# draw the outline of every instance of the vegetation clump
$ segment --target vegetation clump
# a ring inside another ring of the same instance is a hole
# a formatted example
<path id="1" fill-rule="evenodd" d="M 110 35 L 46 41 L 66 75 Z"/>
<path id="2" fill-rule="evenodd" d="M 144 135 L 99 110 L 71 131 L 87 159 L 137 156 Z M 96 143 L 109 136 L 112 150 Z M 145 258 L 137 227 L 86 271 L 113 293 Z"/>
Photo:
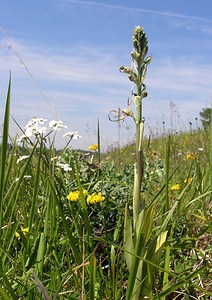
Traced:
<path id="1" fill-rule="evenodd" d="M 126 299 L 208 299 L 212 296 L 211 281 L 211 212 L 212 174 L 212 128 L 211 124 L 204 130 L 199 129 L 194 132 L 166 135 L 152 139 L 145 139 L 143 135 L 144 121 L 142 110 L 143 100 L 147 95 L 144 81 L 151 58 L 146 56 L 148 51 L 148 40 L 142 27 L 137 26 L 133 34 L 132 68 L 121 67 L 121 71 L 127 74 L 133 85 L 132 98 L 123 112 L 122 118 L 130 117 L 135 121 L 136 135 L 136 143 L 115 151 L 100 154 L 100 134 L 98 129 L 98 143 L 91 145 L 90 150 L 95 152 L 85 153 L 73 150 L 68 146 L 71 140 L 81 138 L 77 132 L 68 132 L 63 135 L 70 139 L 62 151 L 56 151 L 54 147 L 55 134 L 60 133 L 61 128 L 67 129 L 63 122 L 53 120 L 49 122 L 43 118 L 33 118 L 26 126 L 21 137 L 12 140 L 9 148 L 10 82 L 8 89 L 3 128 L 0 162 L 0 299 L 109 299 L 113 300 Z"/>

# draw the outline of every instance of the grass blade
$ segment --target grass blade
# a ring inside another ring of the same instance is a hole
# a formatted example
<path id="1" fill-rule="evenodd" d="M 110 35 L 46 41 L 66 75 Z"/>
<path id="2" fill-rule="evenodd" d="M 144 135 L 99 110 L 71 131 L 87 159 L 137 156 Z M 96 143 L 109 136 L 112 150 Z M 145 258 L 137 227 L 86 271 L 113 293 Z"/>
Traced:
<path id="1" fill-rule="evenodd" d="M 0 296 L 2 300 L 10 300 L 10 297 L 7 295 L 9 294 L 7 294 L 3 291 L 1 287 L 0 288 Z"/>
<path id="2" fill-rule="evenodd" d="M 5 180 L 4 178 L 6 166 L 7 148 L 8 144 L 9 126 L 10 106 L 10 101 L 11 81 L 11 76 L 10 74 L 9 83 L 7 97 L 5 111 L 3 127 L 3 132 L 1 150 L 1 157 L 0 176 L 0 239 L 1 241 L 2 227 L 2 222 L 3 224 L 2 215 L 3 200 L 4 192 L 4 186 Z"/>

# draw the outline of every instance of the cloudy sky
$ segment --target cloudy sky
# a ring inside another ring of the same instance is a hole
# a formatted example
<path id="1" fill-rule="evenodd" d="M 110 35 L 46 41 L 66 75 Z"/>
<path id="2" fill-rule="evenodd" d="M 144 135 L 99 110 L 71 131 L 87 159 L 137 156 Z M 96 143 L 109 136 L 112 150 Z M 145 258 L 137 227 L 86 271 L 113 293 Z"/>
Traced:
<path id="1" fill-rule="evenodd" d="M 67 130 L 78 131 L 83 138 L 77 141 L 73 141 L 72 146 L 87 149 L 90 143 L 96 143 L 96 130 L 98 117 L 100 121 L 102 146 L 104 149 L 118 141 L 118 124 L 108 121 L 108 115 L 111 109 L 126 108 L 127 100 L 131 95 L 132 84 L 128 79 L 126 75 L 119 72 L 119 66 L 124 65 L 129 67 L 131 63 L 132 35 L 134 27 L 138 25 L 143 26 L 149 40 L 149 53 L 153 58 L 148 70 L 146 81 L 148 95 L 143 104 L 143 113 L 145 117 L 146 135 L 150 130 L 160 134 L 163 130 L 162 122 L 165 122 L 165 129 L 185 130 L 189 128 L 189 121 L 196 125 L 195 117 L 199 117 L 199 111 L 204 107 L 211 105 L 212 91 L 212 0 L 195 1 L 191 0 L 182 1 L 159 0 L 144 1 L 138 0 L 95 0 L 91 1 L 63 0 L 42 0 L 32 1 L 24 0 L 16 1 L 8 0 L 0 2 L 0 121 L 2 125 L 9 73 L 11 69 L 12 79 L 11 116 L 23 127 L 33 117 L 40 117 L 61 120 L 68 126 Z M 134 137 L 134 125 L 129 118 L 120 124 L 121 143 L 129 143 Z M 17 133 L 17 126 L 11 121 L 11 135 Z M 63 140 L 58 137 L 57 146 L 63 146 Z"/>

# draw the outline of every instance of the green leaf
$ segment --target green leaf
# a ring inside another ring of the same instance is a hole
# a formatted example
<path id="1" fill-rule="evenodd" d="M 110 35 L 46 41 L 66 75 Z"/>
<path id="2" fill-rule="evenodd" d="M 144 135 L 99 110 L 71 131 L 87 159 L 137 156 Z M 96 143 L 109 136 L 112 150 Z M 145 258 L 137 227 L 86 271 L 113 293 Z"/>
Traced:
<path id="1" fill-rule="evenodd" d="M 134 251 L 133 237 L 131 220 L 128 209 L 127 204 L 125 207 L 125 211 L 124 228 L 124 249 L 126 250 L 124 254 L 125 254 L 125 257 L 127 265 L 129 270 L 131 269 L 132 261 L 132 254 Z"/>
<path id="2" fill-rule="evenodd" d="M 1 150 L 1 156 L 0 175 L 0 238 L 1 240 L 2 224 L 3 223 L 2 216 L 3 196 L 4 196 L 5 176 L 7 152 L 9 128 L 10 107 L 10 100 L 11 80 L 11 76 L 10 74 L 9 83 L 7 96 L 6 105 L 4 118 L 3 129 L 2 141 Z"/>
<path id="3" fill-rule="evenodd" d="M 146 251 L 145 258 L 146 259 L 150 262 L 156 265 L 159 263 L 162 253 L 164 246 L 166 242 L 167 236 L 168 231 L 164 231 L 166 232 L 163 232 L 156 238 L 150 243 Z M 142 285 L 141 294 L 144 298 L 144 296 L 149 297 L 150 300 L 152 296 L 153 277 L 155 268 L 156 267 L 151 264 L 144 262 L 142 278 L 141 280 L 145 278 L 144 282 Z"/>
<path id="4" fill-rule="evenodd" d="M 92 258 L 92 260 L 90 264 L 89 277 L 90 278 L 89 283 L 89 298 L 90 300 L 94 300 L 95 298 L 95 294 L 96 278 L 96 259 L 95 254 Z"/>
<path id="5" fill-rule="evenodd" d="M 139 234 L 143 234 L 144 244 L 145 245 L 146 245 L 150 238 L 152 234 L 152 230 L 154 219 L 156 206 L 157 202 L 156 201 L 150 205 L 147 209 L 144 207 L 139 214 L 138 219 L 136 223 L 136 233 L 139 232 Z M 137 238 L 137 233 L 136 236 Z"/>
<path id="6" fill-rule="evenodd" d="M 175 284 L 164 291 L 159 295 L 161 297 L 159 298 L 166 296 L 167 296 L 178 289 L 180 287 L 186 283 L 186 280 L 188 284 L 189 282 L 192 278 L 194 278 L 207 267 L 204 266 L 200 268 L 196 270 L 195 271 L 184 278 L 183 279 L 182 281 L 179 281 Z M 203 289 L 199 287 L 200 290 L 204 290 Z M 212 293 L 208 293 L 211 294 L 212 296 Z"/>

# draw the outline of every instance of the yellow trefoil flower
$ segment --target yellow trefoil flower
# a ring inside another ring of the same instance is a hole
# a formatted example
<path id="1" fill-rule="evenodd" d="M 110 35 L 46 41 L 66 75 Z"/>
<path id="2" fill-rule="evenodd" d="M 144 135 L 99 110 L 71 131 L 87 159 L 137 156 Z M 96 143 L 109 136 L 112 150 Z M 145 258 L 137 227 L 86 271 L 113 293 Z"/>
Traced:
<path id="1" fill-rule="evenodd" d="M 188 184 L 191 183 L 193 179 L 194 178 L 189 178 L 185 180 L 184 179 L 184 183 L 187 183 L 185 184 L 189 183 Z"/>
<path id="2" fill-rule="evenodd" d="M 70 201 L 75 201 L 73 202 L 78 201 L 79 201 L 80 197 L 80 192 L 78 189 L 77 191 L 71 192 L 69 194 L 67 197 L 67 199 Z M 88 192 L 86 191 L 88 190 L 83 190 L 83 195 L 86 196 Z"/>
<path id="3" fill-rule="evenodd" d="M 90 150 L 97 150 L 98 148 L 98 144 L 91 144 L 89 147 Z"/>
<path id="4" fill-rule="evenodd" d="M 180 190 L 180 184 L 175 184 L 177 185 L 173 185 L 171 188 L 171 190 Z"/>
<path id="5" fill-rule="evenodd" d="M 21 229 L 22 233 L 26 236 L 27 235 L 29 231 L 29 227 Z M 15 236 L 16 238 L 20 238 L 20 234 L 17 232 L 15 232 Z"/>
<path id="6" fill-rule="evenodd" d="M 194 160 L 196 158 L 196 154 L 194 153 L 188 153 L 186 156 L 186 160 Z"/>
<path id="7" fill-rule="evenodd" d="M 93 204 L 104 201 L 105 199 L 104 195 L 103 197 L 101 192 L 100 191 L 97 195 L 97 193 L 93 193 L 93 194 L 88 196 L 87 199 L 87 203 L 92 204 Z"/>

